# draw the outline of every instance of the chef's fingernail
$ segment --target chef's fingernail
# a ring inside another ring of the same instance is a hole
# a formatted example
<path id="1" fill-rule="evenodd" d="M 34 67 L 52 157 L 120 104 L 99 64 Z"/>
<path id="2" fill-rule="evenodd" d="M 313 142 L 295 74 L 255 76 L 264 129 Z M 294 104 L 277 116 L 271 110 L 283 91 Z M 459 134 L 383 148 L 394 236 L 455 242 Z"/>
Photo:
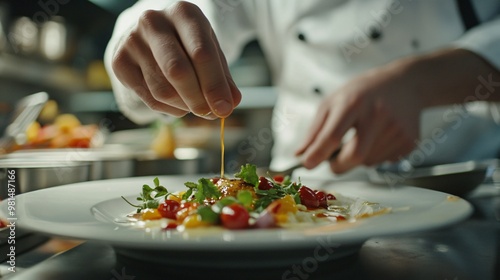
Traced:
<path id="1" fill-rule="evenodd" d="M 223 100 L 219 100 L 214 103 L 214 108 L 215 114 L 219 116 L 220 117 L 224 117 L 230 114 L 233 108 L 232 109 L 232 104 L 227 101 L 222 99 Z"/>

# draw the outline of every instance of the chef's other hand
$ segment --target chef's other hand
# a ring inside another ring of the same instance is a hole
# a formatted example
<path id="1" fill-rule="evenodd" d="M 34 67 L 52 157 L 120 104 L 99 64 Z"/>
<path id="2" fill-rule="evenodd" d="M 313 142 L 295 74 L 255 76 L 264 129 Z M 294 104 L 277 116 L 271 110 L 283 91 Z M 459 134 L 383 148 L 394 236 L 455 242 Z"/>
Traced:
<path id="1" fill-rule="evenodd" d="M 487 81 L 489 87 L 500 84 L 500 71 L 480 56 L 468 50 L 455 48 L 441 50 L 424 55 L 406 58 L 373 70 L 354 79 L 325 99 L 319 110 L 308 138 L 297 152 L 297 155 L 302 155 L 304 165 L 308 168 L 314 168 L 341 146 L 342 139 L 347 130 L 353 127 L 356 131 L 355 137 L 343 144 L 339 155 L 330 161 L 332 172 L 342 173 L 360 165 L 369 166 L 387 161 L 395 161 L 411 152 L 416 145 L 420 129 L 420 114 L 423 109 L 428 107 L 455 104 L 478 100 L 489 101 L 500 101 L 500 95 L 492 94 L 484 94 L 483 82 Z M 478 77 L 484 79 L 481 83 Z M 478 94 L 478 89 L 483 91 Z"/>
<path id="2" fill-rule="evenodd" d="M 131 89 L 152 109 L 156 111 L 178 117 L 183 116 L 190 112 L 198 116 L 208 119 L 214 119 L 218 117 L 227 117 L 241 101 L 241 94 L 232 79 L 224 56 L 209 22 L 200 9 L 193 4 L 185 2 L 179 2 L 164 10 L 158 11 L 150 10 L 143 13 L 135 27 L 126 34 L 118 46 L 113 58 L 112 67 L 118 79 L 127 87 Z"/>
<path id="3" fill-rule="evenodd" d="M 420 113 L 423 107 L 422 102 L 417 95 L 417 88 L 414 87 L 410 77 L 404 75 L 399 63 L 395 63 L 366 73 L 352 80 L 340 89 L 327 97 L 321 104 L 308 136 L 302 147 L 297 151 L 297 155 L 302 155 L 304 166 L 308 168 L 313 168 L 323 161 L 328 159 L 331 154 L 341 147 L 340 153 L 330 161 L 332 171 L 336 173 L 342 173 L 360 165 L 373 165 L 387 160 L 394 161 L 412 151 L 419 133 Z M 354 128 L 356 132 L 354 136 L 341 146 L 343 136 L 350 128 Z"/>

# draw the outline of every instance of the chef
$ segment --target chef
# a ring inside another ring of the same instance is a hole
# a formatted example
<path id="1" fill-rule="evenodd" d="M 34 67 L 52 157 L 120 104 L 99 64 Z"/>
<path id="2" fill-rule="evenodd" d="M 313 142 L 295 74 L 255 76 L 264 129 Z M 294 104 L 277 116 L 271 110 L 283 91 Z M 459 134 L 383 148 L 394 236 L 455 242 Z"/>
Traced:
<path id="1" fill-rule="evenodd" d="M 328 168 L 335 173 L 343 173 L 360 166 L 368 166 L 405 159 L 415 165 L 435 164 L 498 157 L 500 153 L 500 106 L 494 101 L 500 101 L 500 0 L 393 1 L 291 0 L 222 0 L 185 2 L 149 0 L 141 0 L 119 17 L 105 55 L 106 62 L 119 106 L 126 116 L 138 123 L 147 123 L 163 115 L 178 117 L 191 113 L 206 119 L 228 117 L 241 100 L 241 94 L 232 79 L 227 66 L 237 59 L 244 45 L 255 38 L 259 41 L 272 72 L 272 79 L 279 92 L 273 116 L 274 142 L 272 168 L 282 169 L 300 161 L 309 169 Z M 329 156 L 340 149 L 335 158 Z"/>

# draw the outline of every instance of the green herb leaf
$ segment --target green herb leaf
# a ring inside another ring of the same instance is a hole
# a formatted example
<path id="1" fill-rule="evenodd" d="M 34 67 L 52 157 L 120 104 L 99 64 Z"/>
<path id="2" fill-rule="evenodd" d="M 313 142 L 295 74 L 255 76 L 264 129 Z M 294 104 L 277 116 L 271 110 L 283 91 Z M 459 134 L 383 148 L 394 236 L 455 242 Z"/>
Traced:
<path id="1" fill-rule="evenodd" d="M 274 187 L 268 190 L 255 190 L 256 194 L 262 197 L 268 197 L 272 199 L 278 199 L 283 197 L 287 194 L 282 188 Z"/>
<path id="2" fill-rule="evenodd" d="M 142 195 L 143 199 L 147 200 L 150 199 L 150 195 L 153 190 L 149 185 L 145 184 L 144 183 L 142 190 Z"/>
<path id="3" fill-rule="evenodd" d="M 212 209 L 217 213 L 221 213 L 223 207 L 230 205 L 234 203 L 238 203 L 238 200 L 235 198 L 231 196 L 227 197 L 225 197 L 218 201 L 214 204 Z"/>
<path id="4" fill-rule="evenodd" d="M 158 208 L 159 204 L 160 203 L 156 200 L 150 200 L 145 203 L 145 208 L 150 209 L 154 209 Z"/>
<path id="5" fill-rule="evenodd" d="M 190 196 L 192 195 L 193 189 L 194 188 L 190 188 L 183 194 L 181 199 L 184 200 L 189 200 Z"/>
<path id="6" fill-rule="evenodd" d="M 166 188 L 162 186 L 157 186 L 154 190 L 156 193 L 154 197 L 156 198 L 160 197 L 165 196 L 169 193 L 168 192 Z"/>
<path id="7" fill-rule="evenodd" d="M 280 184 L 283 186 L 287 186 L 291 184 L 292 183 L 291 178 L 289 175 L 286 175 L 284 178 L 282 183 Z"/>
<path id="8" fill-rule="evenodd" d="M 297 194 L 298 190 L 302 185 L 301 183 L 291 183 L 287 186 L 283 187 L 282 188 L 286 194 L 294 195 Z"/>
<path id="9" fill-rule="evenodd" d="M 215 186 L 211 180 L 204 178 L 202 178 L 198 180 L 197 190 L 195 194 L 195 201 L 201 203 L 206 199 L 215 198 L 213 199 L 218 199 L 220 195 L 220 193 L 216 186 Z"/>
<path id="10" fill-rule="evenodd" d="M 197 212 L 201 217 L 202 221 L 208 222 L 209 223 L 214 224 L 218 223 L 219 217 L 219 215 L 212 210 L 211 207 L 207 206 L 201 206 L 197 208 Z"/>
<path id="11" fill-rule="evenodd" d="M 255 192 L 259 198 L 254 202 L 254 207 L 257 212 L 261 212 L 270 204 L 275 200 L 279 199 L 283 197 L 288 194 L 294 195 L 296 192 L 295 187 L 291 187 L 291 185 L 286 188 L 278 184 L 273 184 L 273 188 L 266 190 L 261 190 L 256 188 Z"/>
<path id="12" fill-rule="evenodd" d="M 296 204 L 301 204 L 300 194 L 298 193 L 297 193 L 292 196 Z"/>
<path id="13" fill-rule="evenodd" d="M 193 193 L 193 191 L 197 190 L 198 184 L 197 184 L 193 182 L 185 182 L 184 185 L 189 189 L 182 195 L 182 199 L 185 200 L 189 200 Z"/>
<path id="14" fill-rule="evenodd" d="M 247 190 L 240 190 L 237 194 L 237 200 L 244 206 L 248 208 L 250 208 L 252 204 L 253 200 L 253 197 L 251 192 Z"/>
<path id="15" fill-rule="evenodd" d="M 196 189 L 198 185 L 199 184 L 197 184 L 193 182 L 185 182 L 184 184 L 187 188 L 192 189 Z"/>
<path id="16" fill-rule="evenodd" d="M 275 199 L 272 198 L 267 196 L 264 196 L 255 201 L 254 207 L 256 212 L 261 212 L 275 200 Z"/>
<path id="17" fill-rule="evenodd" d="M 159 199 L 168 195 L 169 193 L 167 189 L 163 186 L 161 186 L 157 176 L 153 181 L 155 185 L 154 189 L 149 186 L 150 185 L 144 184 L 142 190 L 139 197 L 136 198 L 137 200 L 143 202 L 139 205 L 134 205 L 130 203 L 132 206 L 137 207 L 139 212 L 143 209 L 157 208 L 159 204 Z"/>
<path id="18" fill-rule="evenodd" d="M 255 187 L 257 187 L 259 183 L 259 177 L 257 174 L 256 170 L 256 166 L 251 164 L 247 164 L 243 166 L 241 166 L 240 172 L 235 174 L 235 177 L 239 178 Z"/>

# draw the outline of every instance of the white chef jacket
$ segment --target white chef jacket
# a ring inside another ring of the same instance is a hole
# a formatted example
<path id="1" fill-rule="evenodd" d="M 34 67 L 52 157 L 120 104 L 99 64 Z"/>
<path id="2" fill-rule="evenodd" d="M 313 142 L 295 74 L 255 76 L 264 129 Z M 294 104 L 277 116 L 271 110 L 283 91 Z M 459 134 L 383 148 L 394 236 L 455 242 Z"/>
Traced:
<path id="1" fill-rule="evenodd" d="M 482 56 L 496 68 L 500 70 L 500 0 L 471 0 L 475 14 L 480 24 L 467 30 L 464 23 L 467 19 L 461 13 L 456 0 L 391 1 L 387 0 L 368 1 L 362 0 L 202 0 L 195 2 L 204 12 L 211 23 L 229 63 L 235 61 L 246 43 L 255 38 L 259 41 L 270 67 L 273 81 L 279 91 L 277 103 L 274 110 L 273 123 L 275 142 L 273 153 L 272 168 L 286 168 L 299 160 L 293 154 L 304 139 L 320 103 L 326 95 L 334 92 L 350 79 L 362 72 L 405 56 L 428 52 L 445 47 L 456 47 L 468 49 Z M 422 116 L 421 139 L 418 156 L 424 155 L 423 160 L 416 164 L 428 164 L 497 157 L 500 153 L 500 116 L 497 104 L 476 101 L 465 111 L 458 105 L 426 110 Z M 141 12 L 147 9 L 163 9 L 174 1 L 143 0 L 121 14 L 117 22 L 114 33 L 105 55 L 106 64 L 109 70 L 114 50 L 124 32 L 135 25 Z M 129 118 L 139 123 L 144 123 L 158 117 L 131 92 L 122 85 L 110 71 L 112 82 L 119 106 Z M 446 141 L 433 141 L 433 135 L 437 129 L 444 134 Z M 490 87 L 491 94 L 500 94 L 500 87 Z M 414 154 L 415 162 L 421 158 Z"/>

